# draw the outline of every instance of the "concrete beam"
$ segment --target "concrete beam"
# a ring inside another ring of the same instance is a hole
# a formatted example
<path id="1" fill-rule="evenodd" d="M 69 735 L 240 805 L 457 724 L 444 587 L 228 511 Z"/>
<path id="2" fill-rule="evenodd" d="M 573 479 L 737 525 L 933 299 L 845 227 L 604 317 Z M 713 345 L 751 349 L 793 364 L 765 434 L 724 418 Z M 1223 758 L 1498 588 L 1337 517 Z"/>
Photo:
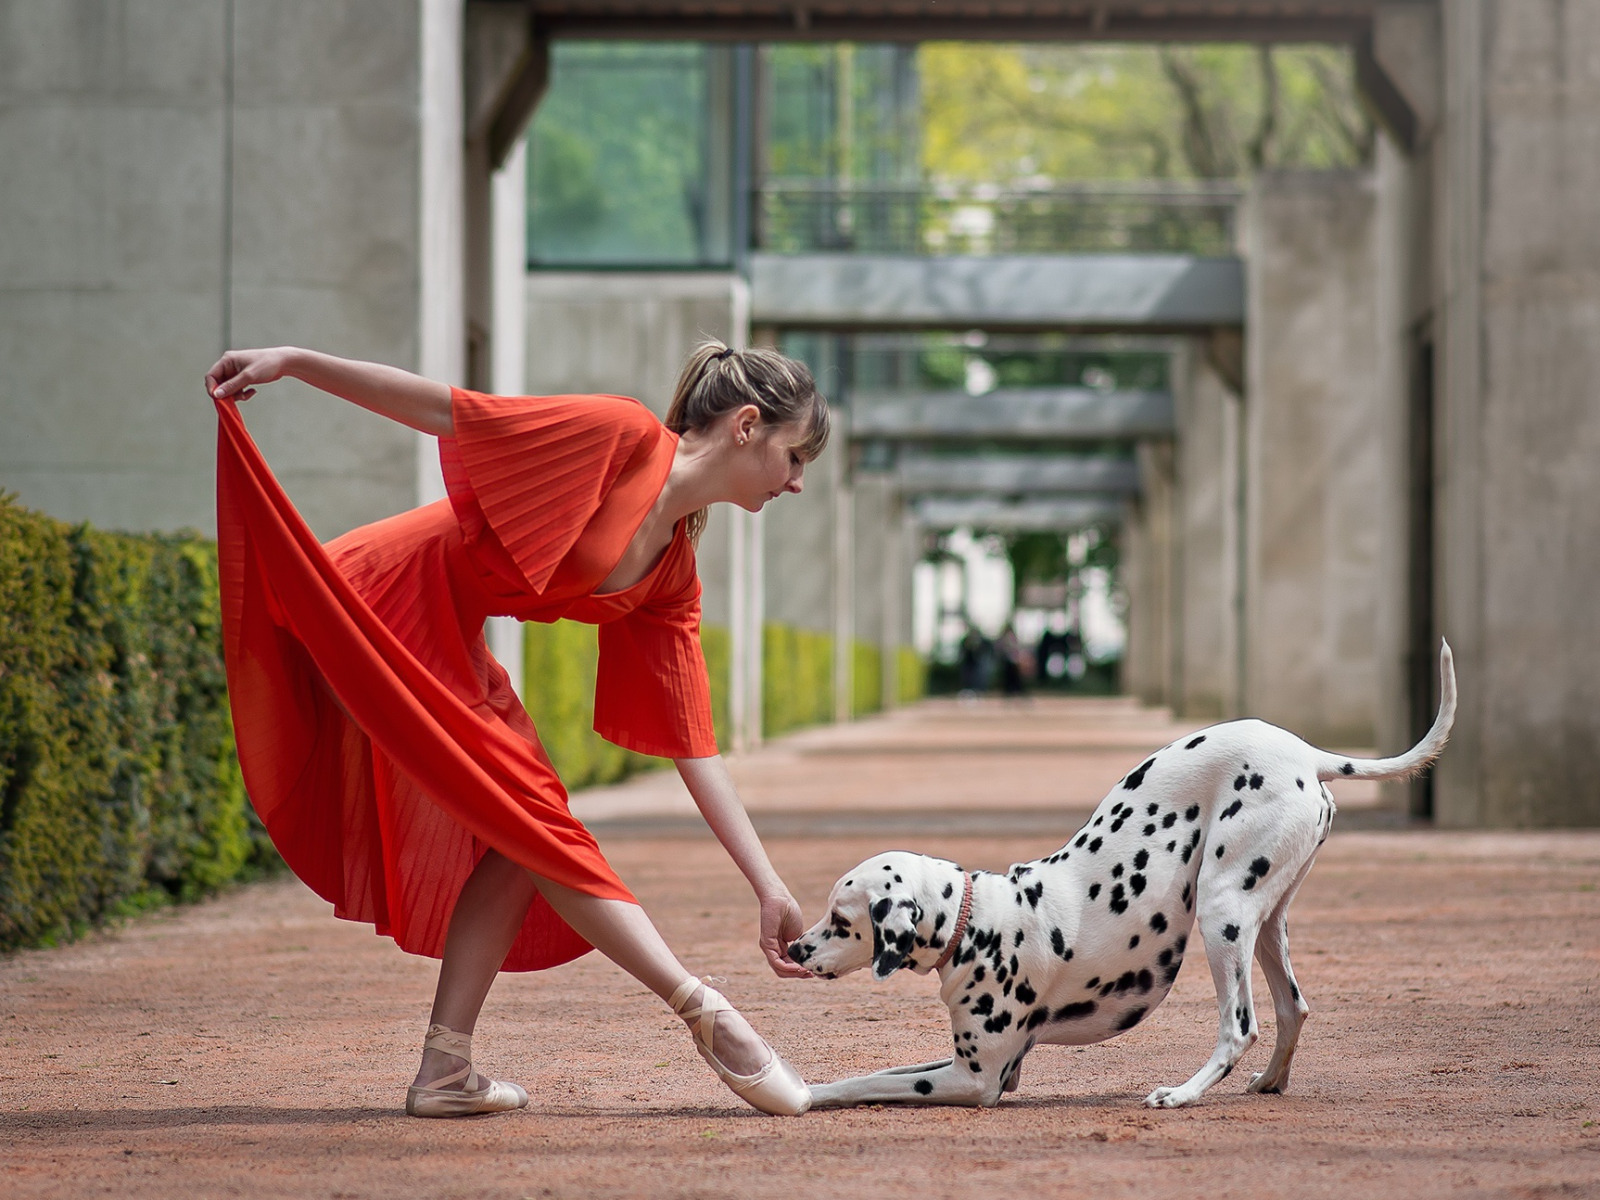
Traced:
<path id="1" fill-rule="evenodd" d="M 1151 4 L 1146 0 L 1020 0 L 1005 4 L 952 4 L 935 0 L 854 0 L 850 3 L 796 3 L 792 0 L 728 0 L 714 4 L 660 0 L 534 0 L 533 7 L 556 36 L 575 38 L 732 40 L 737 41 L 855 40 L 1140 41 L 1350 42 L 1368 26 L 1376 0 L 1256 0 L 1250 4 L 1226 3 Z"/>
<path id="2" fill-rule="evenodd" d="M 923 454 L 901 455 L 892 477 L 903 495 L 982 493 L 997 496 L 1015 496 L 1031 493 L 1094 495 L 1129 495 L 1137 492 L 1140 483 L 1134 460 L 1080 455 L 1011 455 L 995 457 L 952 457 Z"/>
<path id="3" fill-rule="evenodd" d="M 1106 332 L 1192 332 L 1242 324 L 1244 316 L 1244 274 L 1238 259 L 1165 254 L 1012 256 L 924 258 L 846 254 L 782 255 L 751 255 L 752 321 L 758 325 L 860 331 L 864 329 L 1035 329 Z"/>
<path id="4" fill-rule="evenodd" d="M 997 390 L 977 398 L 960 393 L 856 392 L 851 397 L 851 431 L 855 439 L 932 440 L 1065 441 L 1172 437 L 1175 431 L 1173 400 L 1165 391 L 1098 391 L 1082 388 Z"/>
<path id="5" fill-rule="evenodd" d="M 469 141 L 486 136 L 491 169 L 499 169 L 520 140 L 549 81 L 549 42 L 536 29 L 531 5 L 525 0 L 468 0 L 463 13 L 465 134 Z"/>
<path id="6" fill-rule="evenodd" d="M 1016 531 L 1068 531 L 1096 524 L 1121 521 L 1124 506 L 1116 502 L 1078 498 L 1037 498 L 1020 501 L 1008 501 L 996 498 L 928 496 L 914 502 L 907 508 L 913 520 L 927 530 L 947 530 L 965 526 L 993 530 Z"/>

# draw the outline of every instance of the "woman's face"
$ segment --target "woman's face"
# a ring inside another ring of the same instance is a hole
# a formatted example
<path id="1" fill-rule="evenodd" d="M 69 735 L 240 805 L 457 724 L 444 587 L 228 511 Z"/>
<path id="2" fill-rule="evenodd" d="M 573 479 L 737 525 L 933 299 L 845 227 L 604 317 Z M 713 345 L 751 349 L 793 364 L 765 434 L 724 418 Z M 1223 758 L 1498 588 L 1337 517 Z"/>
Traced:
<path id="1" fill-rule="evenodd" d="M 776 425 L 757 421 L 754 425 L 740 432 L 746 440 L 735 445 L 733 464 L 734 501 L 750 512 L 760 511 L 765 504 L 787 492 L 797 494 L 802 491 L 805 462 L 797 448 L 804 442 L 808 431 L 800 422 Z"/>

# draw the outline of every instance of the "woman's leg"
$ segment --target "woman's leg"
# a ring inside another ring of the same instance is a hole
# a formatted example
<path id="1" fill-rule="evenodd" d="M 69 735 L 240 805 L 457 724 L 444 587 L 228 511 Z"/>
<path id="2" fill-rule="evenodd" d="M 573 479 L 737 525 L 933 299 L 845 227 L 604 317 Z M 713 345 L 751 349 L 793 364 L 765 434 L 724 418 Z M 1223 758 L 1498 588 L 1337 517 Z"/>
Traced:
<path id="1" fill-rule="evenodd" d="M 553 909 L 586 940 L 665 1001 L 688 976 L 640 906 L 629 902 L 596 898 L 536 876 L 492 850 L 479 863 L 459 894 L 446 939 L 431 1021 L 471 1035 L 484 1000 L 519 931 L 536 892 L 542 892 Z M 730 1070 L 743 1075 L 759 1070 L 767 1060 L 767 1046 L 738 1014 L 724 1014 L 718 1023 L 714 1053 Z M 460 1060 L 438 1051 L 426 1050 L 415 1081 L 421 1087 L 458 1069 Z"/>

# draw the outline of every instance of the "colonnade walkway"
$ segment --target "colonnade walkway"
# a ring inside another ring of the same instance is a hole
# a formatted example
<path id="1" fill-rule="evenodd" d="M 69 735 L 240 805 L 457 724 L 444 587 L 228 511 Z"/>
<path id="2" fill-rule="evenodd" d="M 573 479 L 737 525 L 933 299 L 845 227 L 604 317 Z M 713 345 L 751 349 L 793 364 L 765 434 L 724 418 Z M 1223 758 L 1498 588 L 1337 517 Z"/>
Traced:
<path id="1" fill-rule="evenodd" d="M 546 974 L 501 977 L 476 1034 L 481 1067 L 527 1086 L 533 1103 L 521 1112 L 449 1123 L 406 1119 L 400 1109 L 427 1016 L 435 965 L 345 922 L 291 878 L 244 886 L 199 906 L 163 911 L 70 946 L 0 959 L 0 1193 L 8 1197 L 623 1197 L 1167 1195 L 1419 1197 L 1600 1194 L 1600 832 L 1442 832 L 1407 827 L 1350 786 L 1334 784 L 1342 814 L 1291 914 L 1297 971 L 1312 1009 L 1287 1095 L 1250 1096 L 1243 1087 L 1266 1060 L 1274 1018 L 1257 971 L 1257 1013 L 1265 1035 L 1237 1071 L 1190 1110 L 1146 1110 L 1145 1093 L 1184 1080 L 1211 1052 L 1218 1014 L 1198 943 L 1167 1002 L 1130 1033 L 1098 1047 L 1038 1047 L 1025 1061 L 1020 1088 L 993 1111 L 872 1108 L 777 1120 L 752 1113 L 714 1082 L 665 1008 L 597 954 Z M 935 700 L 883 717 L 791 736 L 733 762 L 733 770 L 776 864 L 813 920 L 838 874 L 879 849 L 912 848 L 993 870 L 1058 848 L 1097 799 L 1151 751 L 1191 729 L 1122 699 L 1005 702 Z M 756 909 L 746 885 L 698 820 L 671 771 L 582 795 L 573 802 L 689 968 L 712 977 L 810 1080 L 941 1057 L 950 1037 L 934 979 L 918 975 L 784 983 L 770 975 L 754 950 Z"/>

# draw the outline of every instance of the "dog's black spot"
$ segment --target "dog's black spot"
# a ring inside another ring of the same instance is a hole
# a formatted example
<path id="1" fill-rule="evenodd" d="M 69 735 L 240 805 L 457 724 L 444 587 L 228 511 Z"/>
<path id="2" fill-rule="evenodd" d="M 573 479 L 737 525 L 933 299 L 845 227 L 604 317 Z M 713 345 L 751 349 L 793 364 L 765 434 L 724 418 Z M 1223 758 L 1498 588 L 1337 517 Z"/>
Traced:
<path id="1" fill-rule="evenodd" d="M 1146 816 L 1154 816 L 1159 810 L 1159 803 L 1154 803 L 1149 804 L 1146 811 Z"/>
<path id="2" fill-rule="evenodd" d="M 1181 955 L 1185 952 L 1187 943 L 1187 934 L 1179 936 L 1174 945 L 1175 950 Z"/>
<path id="3" fill-rule="evenodd" d="M 879 900 L 872 906 L 871 913 L 874 920 L 881 921 L 885 919 L 892 910 L 893 906 L 892 901 L 887 897 Z"/>
<path id="4" fill-rule="evenodd" d="M 1101 982 L 1100 978 L 1097 976 L 1088 980 L 1085 986 L 1087 990 L 1094 990 L 1099 987 Z"/>
<path id="5" fill-rule="evenodd" d="M 1087 833 L 1081 833 L 1073 844 L 1080 848 L 1085 845 L 1088 839 Z"/>
<path id="6" fill-rule="evenodd" d="M 1116 981 L 1112 980 L 1104 983 L 1099 990 L 1099 994 L 1103 997 L 1110 995 L 1116 988 Z"/>
<path id="7" fill-rule="evenodd" d="M 1128 884 L 1130 889 L 1135 896 L 1141 895 L 1146 886 L 1146 878 L 1141 874 L 1136 873 L 1129 877 Z"/>
<path id="8" fill-rule="evenodd" d="M 974 1015 L 986 1015 L 994 1012 L 994 997 L 992 993 L 984 992 L 977 1000 L 972 1009 Z"/>
<path id="9" fill-rule="evenodd" d="M 1008 980 L 1004 985 L 1002 993 L 1004 997 L 1008 997 L 1012 994 L 1013 986 L 1012 982 Z"/>
<path id="10" fill-rule="evenodd" d="M 1158 964 L 1163 967 L 1169 966 L 1173 960 L 1174 955 L 1171 948 L 1166 948 L 1158 956 Z"/>
<path id="11" fill-rule="evenodd" d="M 1044 889 L 1044 885 L 1042 881 L 1031 887 L 1024 890 L 1024 894 L 1027 898 L 1031 907 L 1036 909 Z M 1020 930 L 1017 934 L 1017 944 L 1021 944 L 1022 934 Z"/>
<path id="12" fill-rule="evenodd" d="M 1165 932 L 1168 927 L 1168 923 L 1163 913 L 1157 912 L 1150 918 L 1149 925 L 1152 930 L 1158 934 Z"/>
<path id="13" fill-rule="evenodd" d="M 1304 790 L 1304 784 L 1303 779 L 1296 778 L 1296 785 L 1299 790 Z"/>
<path id="14" fill-rule="evenodd" d="M 1097 1011 L 1098 1006 L 1095 1001 L 1083 1001 L 1068 1004 L 1056 1010 L 1052 1015 L 1054 1021 L 1062 1021 L 1079 1020 L 1092 1015 Z"/>
<path id="15" fill-rule="evenodd" d="M 1032 1004 L 1037 998 L 1037 994 L 1025 980 L 1016 986 L 1015 990 L 1015 994 L 1020 1003 L 1027 1004 Z"/>
<path id="16" fill-rule="evenodd" d="M 892 871 L 892 866 L 888 864 L 884 864 L 881 868 L 885 871 Z"/>
<path id="17" fill-rule="evenodd" d="M 1225 845 L 1219 845 L 1216 850 L 1215 857 L 1219 859 L 1224 855 L 1225 849 Z"/>
<path id="18" fill-rule="evenodd" d="M 1153 823 L 1145 825 L 1143 829 L 1143 836 L 1147 837 L 1152 835 L 1156 832 L 1157 826 Z"/>
<path id="19" fill-rule="evenodd" d="M 1019 975 L 1019 961 L 1016 955 L 1012 954 L 1009 964 L 1010 972 L 1013 976 Z"/>
<path id="20" fill-rule="evenodd" d="M 1234 817 L 1242 808 L 1242 799 L 1235 799 L 1220 815 L 1220 819 L 1228 819 Z"/>
<path id="21" fill-rule="evenodd" d="M 1182 853 L 1182 860 L 1186 865 L 1189 861 L 1200 840 L 1201 832 L 1199 829 L 1195 829 L 1192 834 L 1190 839 Z"/>
<path id="22" fill-rule="evenodd" d="M 1242 790 L 1247 786 L 1248 780 L 1246 776 L 1241 774 L 1235 779 L 1233 787 L 1237 791 Z"/>
<path id="23" fill-rule="evenodd" d="M 1200 806 L 1196 803 L 1184 811 L 1184 820 L 1192 822 L 1198 818 L 1200 811 Z"/>
<path id="24" fill-rule="evenodd" d="M 1206 741 L 1206 736 L 1202 734 L 1194 738 L 1185 745 L 1185 749 L 1193 749 Z"/>
<path id="25" fill-rule="evenodd" d="M 1020 928 L 1015 932 L 1013 942 L 1014 946 L 1020 946 L 1025 939 L 1025 934 Z"/>
<path id="26" fill-rule="evenodd" d="M 985 1021 L 984 1027 L 987 1032 L 994 1033 L 1001 1032 L 1010 1026 L 1013 1020 L 1011 1010 L 1005 1010 Z"/>
<path id="27" fill-rule="evenodd" d="M 1145 868 L 1149 861 L 1149 852 L 1142 849 L 1136 853 L 1133 859 L 1133 865 L 1136 870 L 1141 870 Z"/>
<path id="28" fill-rule="evenodd" d="M 1114 879 L 1121 877 L 1124 872 L 1123 864 L 1119 863 L 1114 865 L 1111 874 Z"/>
<path id="29" fill-rule="evenodd" d="M 1112 912 L 1119 915 L 1127 911 L 1128 905 L 1123 885 L 1117 884 L 1113 888 L 1109 902 L 1109 906 Z"/>
<path id="30" fill-rule="evenodd" d="M 969 1063 L 970 1069 L 975 1073 L 981 1073 L 982 1069 L 983 1069 L 980 1061 L 974 1060 Z"/>
<path id="31" fill-rule="evenodd" d="M 1088 898 L 1092 901 L 1098 897 L 1101 889 L 1101 884 L 1097 882 L 1090 886 L 1088 890 Z"/>
<path id="32" fill-rule="evenodd" d="M 1167 842 L 1166 851 L 1170 853 L 1174 851 L 1177 844 L 1175 840 Z"/>
<path id="33" fill-rule="evenodd" d="M 1253 790 L 1259 790 L 1262 786 L 1264 782 L 1263 776 L 1258 773 L 1251 775 L 1249 787 Z"/>
<path id="34" fill-rule="evenodd" d="M 1154 982 L 1152 972 L 1148 969 L 1141 969 L 1138 974 L 1138 984 L 1139 990 L 1143 993 L 1147 993 L 1152 989 Z"/>
<path id="35" fill-rule="evenodd" d="M 1222 932 L 1225 939 L 1230 942 L 1236 942 L 1240 932 L 1239 926 L 1230 923 L 1225 926 Z"/>
<path id="36" fill-rule="evenodd" d="M 1102 844 L 1102 839 L 1096 836 L 1090 843 L 1088 848 L 1091 853 L 1097 853 Z"/>
<path id="37" fill-rule="evenodd" d="M 1119 818 L 1114 821 L 1110 828 L 1110 832 L 1115 833 L 1119 832 L 1124 823 L 1125 818 Z"/>
<path id="38" fill-rule="evenodd" d="M 1291 994 L 1293 999 L 1298 1003 L 1301 995 L 1297 985 L 1291 983 Z"/>
<path id="39" fill-rule="evenodd" d="M 1250 874 L 1263 877 L 1269 872 L 1271 865 L 1268 859 L 1264 857 L 1257 857 L 1250 865 Z"/>
<path id="40" fill-rule="evenodd" d="M 1352 762 L 1345 762 L 1340 769 L 1341 773 L 1347 776 L 1354 774 L 1354 768 Z"/>
<path id="41" fill-rule="evenodd" d="M 1173 811 L 1168 813 L 1162 820 L 1161 825 L 1163 829 L 1170 829 L 1176 822 L 1178 818 L 1177 812 Z"/>
<path id="42" fill-rule="evenodd" d="M 1041 1006 L 1031 1013 L 1024 1024 L 1024 1028 L 1031 1031 L 1049 1019 L 1050 1013 L 1047 1006 Z"/>
<path id="43" fill-rule="evenodd" d="M 1241 1036 L 1248 1036 L 1250 1031 L 1251 1017 L 1249 1010 L 1241 1007 L 1237 1012 L 1238 1019 Z"/>
<path id="44" fill-rule="evenodd" d="M 1192 910 L 1192 889 L 1190 884 L 1186 883 L 1183 890 L 1181 897 L 1187 911 Z"/>
<path id="45" fill-rule="evenodd" d="M 972 978 L 975 982 L 982 982 L 986 974 L 986 969 L 984 965 L 980 964 L 973 969 Z"/>
<path id="46" fill-rule="evenodd" d="M 1138 985 L 1138 975 L 1132 971 L 1127 971 L 1119 977 L 1114 986 L 1115 991 L 1119 994 L 1131 990 Z"/>
<path id="47" fill-rule="evenodd" d="M 941 930 L 946 920 L 946 915 L 943 911 L 936 914 L 934 926 L 935 933 Z"/>
<path id="48" fill-rule="evenodd" d="M 953 893 L 953 883 L 947 883 L 942 892 L 942 897 L 948 899 L 952 897 Z"/>
<path id="49" fill-rule="evenodd" d="M 1095 816 L 1092 826 L 1097 827 L 1104 823 L 1104 815 Z"/>
<path id="50" fill-rule="evenodd" d="M 1146 1007 L 1140 1006 L 1130 1010 L 1119 1019 L 1116 1025 L 1117 1031 L 1125 1031 L 1134 1027 L 1141 1021 L 1148 1011 Z"/>
<path id="51" fill-rule="evenodd" d="M 1154 756 L 1144 762 L 1141 766 L 1127 776 L 1123 782 L 1124 790 L 1134 790 L 1141 786 L 1148 771 L 1155 761 Z"/>
<path id="52" fill-rule="evenodd" d="M 1131 950 L 1137 947 L 1141 939 L 1139 934 L 1135 934 L 1130 939 L 1128 948 Z"/>

